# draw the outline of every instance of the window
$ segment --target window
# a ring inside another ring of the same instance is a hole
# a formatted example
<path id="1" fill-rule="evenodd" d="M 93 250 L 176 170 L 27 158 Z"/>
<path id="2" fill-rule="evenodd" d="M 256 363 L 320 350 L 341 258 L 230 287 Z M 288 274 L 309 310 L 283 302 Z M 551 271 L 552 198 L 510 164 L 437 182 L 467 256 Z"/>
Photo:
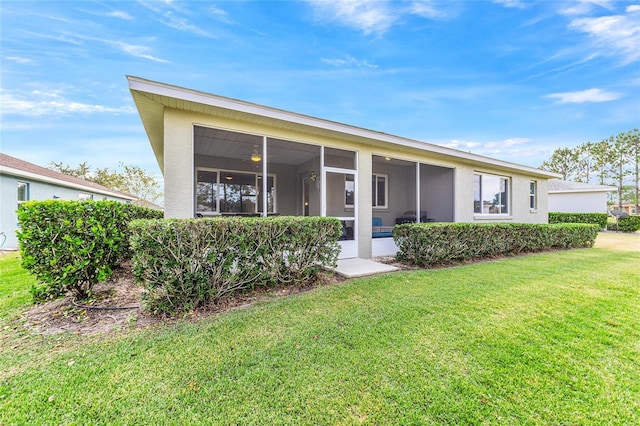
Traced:
<path id="1" fill-rule="evenodd" d="M 196 194 L 196 208 L 197 212 L 217 212 L 218 190 L 218 182 L 217 178 L 218 174 L 216 171 L 199 170 L 197 171 Z"/>
<path id="2" fill-rule="evenodd" d="M 530 210 L 533 211 L 537 210 L 537 182 L 535 181 L 530 181 L 529 186 L 529 194 L 530 206 Z"/>
<path id="3" fill-rule="evenodd" d="M 355 201 L 355 183 L 353 174 L 345 174 L 345 208 L 353 208 Z"/>
<path id="4" fill-rule="evenodd" d="M 233 171 L 206 169 L 197 169 L 195 191 L 196 212 L 202 214 L 231 213 L 257 213 L 263 211 L 262 200 L 262 176 L 254 173 L 248 173 Z M 275 176 L 268 175 L 267 184 L 267 213 L 273 213 L 275 208 Z"/>
<path id="5" fill-rule="evenodd" d="M 18 203 L 24 202 L 29 200 L 29 183 L 23 182 L 18 182 L 17 185 L 17 197 Z"/>
<path id="6" fill-rule="evenodd" d="M 372 174 L 372 206 L 379 208 L 387 208 L 388 175 L 378 174 Z"/>
<path id="7" fill-rule="evenodd" d="M 79 200 L 93 200 L 93 195 L 91 194 L 79 193 Z"/>
<path id="8" fill-rule="evenodd" d="M 507 215 L 509 212 L 509 178 L 486 174 L 474 174 L 474 214 Z"/>

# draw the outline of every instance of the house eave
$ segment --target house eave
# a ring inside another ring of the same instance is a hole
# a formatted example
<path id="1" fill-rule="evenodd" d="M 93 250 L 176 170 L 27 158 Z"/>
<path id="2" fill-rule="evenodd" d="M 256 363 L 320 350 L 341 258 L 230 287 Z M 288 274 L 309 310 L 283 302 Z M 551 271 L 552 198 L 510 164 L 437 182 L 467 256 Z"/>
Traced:
<path id="1" fill-rule="evenodd" d="M 246 116 L 258 117 L 269 120 L 276 127 L 280 122 L 299 127 L 313 133 L 328 132 L 353 141 L 375 145 L 388 145 L 418 150 L 438 157 L 451 159 L 474 165 L 520 172 L 530 176 L 544 179 L 559 178 L 560 174 L 544 171 L 536 168 L 496 159 L 433 144 L 318 118 L 203 92 L 127 75 L 130 89 L 160 168 L 164 169 L 164 142 L 162 116 L 165 107 L 199 112 L 203 110 L 202 106 L 219 110 L 229 111 Z"/>
<path id="2" fill-rule="evenodd" d="M 96 194 L 98 194 L 131 201 L 137 200 L 137 198 L 124 194 L 103 190 L 99 188 L 77 184 L 59 179 L 49 177 L 26 171 L 0 165 L 0 174 L 3 174 L 13 176 L 27 180 L 36 181 L 56 185 L 61 187 L 75 189 Z"/>

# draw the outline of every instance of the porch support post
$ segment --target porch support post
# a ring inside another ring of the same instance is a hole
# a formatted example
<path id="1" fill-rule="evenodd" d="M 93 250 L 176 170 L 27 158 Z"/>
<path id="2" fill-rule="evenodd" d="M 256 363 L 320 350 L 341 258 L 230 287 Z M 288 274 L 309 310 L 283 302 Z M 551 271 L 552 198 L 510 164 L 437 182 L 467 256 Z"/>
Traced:
<path id="1" fill-rule="evenodd" d="M 164 115 L 164 182 L 165 218 L 190 218 L 194 217 L 194 145 L 193 126 L 192 122 L 184 112 L 169 108 L 165 108 Z"/>
<path id="2" fill-rule="evenodd" d="M 357 184 L 356 193 L 358 198 L 356 214 L 356 227 L 358 234 L 357 245 L 358 243 L 358 257 L 369 260 L 372 256 L 372 161 L 372 150 L 361 147 L 357 152 Z"/>
<path id="3" fill-rule="evenodd" d="M 325 162 L 324 161 L 324 146 L 321 146 L 320 149 L 321 150 L 320 155 L 320 171 L 321 175 L 320 180 L 320 217 L 326 217 L 326 182 L 325 175 L 326 175 L 324 167 Z"/>
<path id="4" fill-rule="evenodd" d="M 263 175 L 262 182 L 262 189 L 263 209 L 262 216 L 267 218 L 268 207 L 267 203 L 268 199 L 267 194 L 268 183 L 267 168 L 267 137 L 263 135 L 262 160 L 262 170 L 263 168 L 262 175 Z"/>
<path id="5" fill-rule="evenodd" d="M 420 224 L 421 209 L 420 211 L 421 205 L 421 201 L 420 196 L 421 192 L 420 185 L 421 180 L 420 177 L 420 162 L 416 162 L 416 217 L 416 222 Z"/>

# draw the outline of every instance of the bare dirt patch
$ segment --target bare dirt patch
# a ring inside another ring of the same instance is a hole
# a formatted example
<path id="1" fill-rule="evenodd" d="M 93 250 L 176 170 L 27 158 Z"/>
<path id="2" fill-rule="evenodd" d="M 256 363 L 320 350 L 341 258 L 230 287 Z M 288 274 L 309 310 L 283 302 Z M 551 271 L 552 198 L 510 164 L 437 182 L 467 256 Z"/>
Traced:
<path id="1" fill-rule="evenodd" d="M 48 335 L 67 332 L 79 335 L 89 335 L 120 332 L 127 329 L 146 328 L 159 324 L 167 324 L 182 319 L 197 319 L 253 305 L 257 302 L 307 291 L 316 287 L 342 281 L 340 277 L 328 274 L 321 274 L 317 282 L 294 286 L 279 286 L 255 290 L 230 297 L 215 304 L 175 317 L 156 315 L 144 309 L 141 303 L 142 287 L 134 282 L 130 262 L 126 262 L 112 275 L 109 280 L 94 286 L 92 298 L 88 301 L 76 302 L 70 294 L 63 298 L 40 304 L 32 307 L 22 315 L 24 326 L 30 333 Z"/>
<path id="2" fill-rule="evenodd" d="M 633 251 L 640 252 L 640 232 L 632 233 L 626 233 L 607 231 L 599 233 L 594 246 L 596 248 L 602 248 L 619 250 L 624 251 Z"/>

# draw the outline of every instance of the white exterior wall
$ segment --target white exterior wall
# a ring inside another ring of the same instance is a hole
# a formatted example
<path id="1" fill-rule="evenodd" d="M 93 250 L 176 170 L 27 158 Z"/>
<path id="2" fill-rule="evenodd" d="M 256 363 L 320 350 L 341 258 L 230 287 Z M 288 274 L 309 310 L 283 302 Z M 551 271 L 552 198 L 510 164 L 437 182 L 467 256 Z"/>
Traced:
<path id="1" fill-rule="evenodd" d="M 466 166 L 457 167 L 455 175 L 455 186 L 456 190 L 455 199 L 456 222 L 503 222 L 526 223 L 537 223 L 544 224 L 548 222 L 547 180 L 527 176 L 485 167 L 477 168 Z M 474 214 L 473 203 L 474 192 L 473 179 L 476 172 L 501 176 L 510 178 L 511 187 L 509 209 L 509 215 L 480 215 Z M 533 211 L 529 208 L 529 184 L 531 180 L 537 181 L 537 209 Z"/>
<path id="2" fill-rule="evenodd" d="M 82 189 L 70 188 L 26 178 L 10 175 L 0 174 L 0 231 L 4 233 L 7 238 L 2 249 L 6 249 L 13 250 L 18 248 L 18 241 L 16 235 L 16 231 L 18 228 L 17 210 L 18 206 L 18 198 L 17 188 L 18 182 L 29 183 L 29 200 L 47 200 L 51 199 L 70 200 L 79 200 L 80 194 L 87 194 L 93 196 L 93 200 L 107 200 L 125 202 L 130 201 L 125 199 L 105 195 Z"/>
<path id="3" fill-rule="evenodd" d="M 434 157 L 429 152 L 400 146 L 381 147 L 284 128 L 179 110 L 164 108 L 164 145 L 165 217 L 188 218 L 194 216 L 194 147 L 193 126 L 200 125 L 321 146 L 339 148 L 356 151 L 358 164 L 358 183 L 357 194 L 359 207 L 357 213 L 358 257 L 370 258 L 372 254 L 371 223 L 372 213 L 371 202 L 372 198 L 371 189 L 372 155 L 388 156 L 393 158 L 444 167 L 453 169 L 454 183 L 454 221 L 462 222 L 509 221 L 531 223 L 547 223 L 548 218 L 547 187 L 546 179 L 534 178 L 511 171 L 506 171 L 485 166 L 479 169 L 467 164 Z M 509 177 L 511 182 L 510 203 L 510 214 L 502 216 L 483 216 L 473 215 L 473 176 L 475 171 Z M 529 183 L 532 179 L 538 182 L 538 207 L 536 211 L 529 210 Z"/>
<path id="4" fill-rule="evenodd" d="M 565 193 L 548 193 L 549 211 L 554 212 L 579 213 L 607 213 L 607 192 L 567 192 Z"/>

